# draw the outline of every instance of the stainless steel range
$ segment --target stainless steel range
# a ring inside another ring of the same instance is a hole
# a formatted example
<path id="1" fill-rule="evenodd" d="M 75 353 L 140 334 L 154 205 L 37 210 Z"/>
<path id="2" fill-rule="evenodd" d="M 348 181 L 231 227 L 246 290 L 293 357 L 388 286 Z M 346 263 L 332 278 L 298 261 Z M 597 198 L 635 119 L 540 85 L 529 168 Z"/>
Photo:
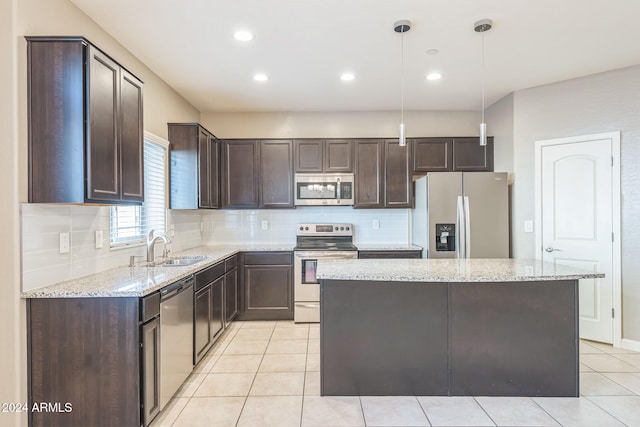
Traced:
<path id="1" fill-rule="evenodd" d="M 294 319 L 296 323 L 305 322 L 320 322 L 320 285 L 316 278 L 317 261 L 321 259 L 340 259 L 357 258 L 357 249 L 353 244 L 353 224 L 341 223 L 323 223 L 321 224 L 297 224 L 297 245 L 294 249 L 295 260 L 294 267 L 295 284 L 294 293 Z"/>

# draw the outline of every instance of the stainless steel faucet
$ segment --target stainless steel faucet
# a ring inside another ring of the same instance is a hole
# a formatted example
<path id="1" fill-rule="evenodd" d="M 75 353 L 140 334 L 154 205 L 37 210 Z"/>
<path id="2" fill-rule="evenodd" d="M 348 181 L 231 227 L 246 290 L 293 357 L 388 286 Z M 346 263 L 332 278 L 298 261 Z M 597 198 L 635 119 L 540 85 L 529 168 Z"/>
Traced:
<path id="1" fill-rule="evenodd" d="M 154 237 L 154 231 L 153 229 L 149 231 L 147 238 L 147 262 L 154 262 L 154 247 L 155 243 L 159 240 L 163 241 L 165 245 L 165 253 L 167 253 L 166 244 L 171 243 L 171 239 L 167 236 L 160 234 Z"/>

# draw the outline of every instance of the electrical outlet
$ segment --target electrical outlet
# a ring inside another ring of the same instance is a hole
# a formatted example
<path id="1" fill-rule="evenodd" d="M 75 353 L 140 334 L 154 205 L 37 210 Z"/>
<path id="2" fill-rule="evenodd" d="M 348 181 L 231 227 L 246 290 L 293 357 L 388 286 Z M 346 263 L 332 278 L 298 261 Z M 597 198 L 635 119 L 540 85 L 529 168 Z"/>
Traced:
<path id="1" fill-rule="evenodd" d="M 102 230 L 96 230 L 95 233 L 95 248 L 98 249 L 103 248 L 103 241 L 104 239 Z"/>
<path id="2" fill-rule="evenodd" d="M 374 219 L 372 225 L 373 229 L 379 229 L 380 227 L 380 221 L 378 219 Z"/>
<path id="3" fill-rule="evenodd" d="M 261 223 L 261 229 L 264 230 L 268 230 L 268 220 L 262 220 Z"/>
<path id="4" fill-rule="evenodd" d="M 529 220 L 525 220 L 524 223 L 524 232 L 527 233 L 533 233 L 533 221 Z"/>
<path id="5" fill-rule="evenodd" d="M 67 233 L 59 233 L 59 252 L 60 254 L 69 253 L 70 251 L 70 236 L 69 232 L 65 232 Z"/>

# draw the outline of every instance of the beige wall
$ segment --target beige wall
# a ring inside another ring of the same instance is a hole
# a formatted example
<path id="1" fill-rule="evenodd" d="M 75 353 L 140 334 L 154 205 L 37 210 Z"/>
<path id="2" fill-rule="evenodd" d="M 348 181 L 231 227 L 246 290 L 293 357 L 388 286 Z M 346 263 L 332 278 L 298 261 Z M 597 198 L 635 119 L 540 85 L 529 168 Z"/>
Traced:
<path id="1" fill-rule="evenodd" d="M 640 162 L 640 65 L 609 72 L 519 91 L 514 94 L 512 111 L 514 135 L 513 156 L 514 177 L 513 200 L 513 228 L 514 256 L 520 258 L 535 258 L 535 233 L 523 233 L 523 220 L 534 220 L 534 153 L 535 141 L 540 140 L 621 130 L 622 252 L 623 338 L 640 342 L 640 265 L 637 261 L 640 257 Z M 507 108 L 503 113 L 508 116 Z"/>
<path id="2" fill-rule="evenodd" d="M 170 121 L 199 121 L 200 113 L 72 4 L 67 0 L 0 0 L 0 51 L 2 55 L 0 63 L 0 120 L 2 131 L 0 166 L 0 179 L 3 184 L 0 220 L 4 226 L 0 228 L 0 267 L 3 275 L 2 294 L 0 301 L 0 322 L 3 326 L 0 330 L 0 402 L 27 402 L 25 302 L 20 299 L 20 239 L 19 202 L 27 200 L 27 147 L 26 48 L 25 35 L 83 35 L 139 77 L 145 82 L 145 129 L 161 137 L 167 138 L 166 123 Z M 26 418 L 13 414 L 0 413 L 0 425 L 26 425 Z"/>
<path id="3" fill-rule="evenodd" d="M 487 124 L 487 128 L 488 134 L 494 136 L 494 169 L 497 171 L 513 172 L 513 139 L 514 135 L 513 110 L 514 95 L 511 93 L 487 108 L 485 115 Z"/>
<path id="4" fill-rule="evenodd" d="M 0 203 L 0 242 L 0 270 L 4 279 L 0 286 L 2 297 L 0 301 L 0 361 L 0 402 L 26 402 L 26 359 L 24 303 L 20 299 L 20 264 L 18 183 L 17 88 L 16 82 L 17 76 L 16 26 L 17 0 L 0 0 L 0 51 L 2 55 L 0 66 L 0 127 L 3 131 L 0 146 L 0 182 L 2 182 L 2 203 Z M 26 415 L 0 413 L 0 426 L 17 426 L 26 424 Z"/>
<path id="5" fill-rule="evenodd" d="M 313 138 L 397 137 L 400 120 L 400 111 L 382 111 L 380 112 L 302 112 L 254 113 L 208 113 L 201 116 L 201 124 L 220 138 Z M 406 137 L 431 136 L 477 136 L 479 132 L 479 124 L 480 116 L 478 112 L 422 111 L 405 111 Z"/>

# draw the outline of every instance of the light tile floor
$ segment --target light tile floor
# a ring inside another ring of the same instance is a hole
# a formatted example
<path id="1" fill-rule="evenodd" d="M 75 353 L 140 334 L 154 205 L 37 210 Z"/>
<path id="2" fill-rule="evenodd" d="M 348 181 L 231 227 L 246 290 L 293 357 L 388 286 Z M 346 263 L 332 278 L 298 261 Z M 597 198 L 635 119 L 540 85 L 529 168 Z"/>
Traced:
<path id="1" fill-rule="evenodd" d="M 569 427 L 640 426 L 640 354 L 589 341 L 580 341 L 580 372 L 581 396 L 577 398 L 465 397 L 352 397 L 320 397 L 319 325 L 295 324 L 290 321 L 233 322 L 152 425 L 152 427 L 184 426 L 231 427 L 264 427 L 415 426 L 560 426 Z"/>

